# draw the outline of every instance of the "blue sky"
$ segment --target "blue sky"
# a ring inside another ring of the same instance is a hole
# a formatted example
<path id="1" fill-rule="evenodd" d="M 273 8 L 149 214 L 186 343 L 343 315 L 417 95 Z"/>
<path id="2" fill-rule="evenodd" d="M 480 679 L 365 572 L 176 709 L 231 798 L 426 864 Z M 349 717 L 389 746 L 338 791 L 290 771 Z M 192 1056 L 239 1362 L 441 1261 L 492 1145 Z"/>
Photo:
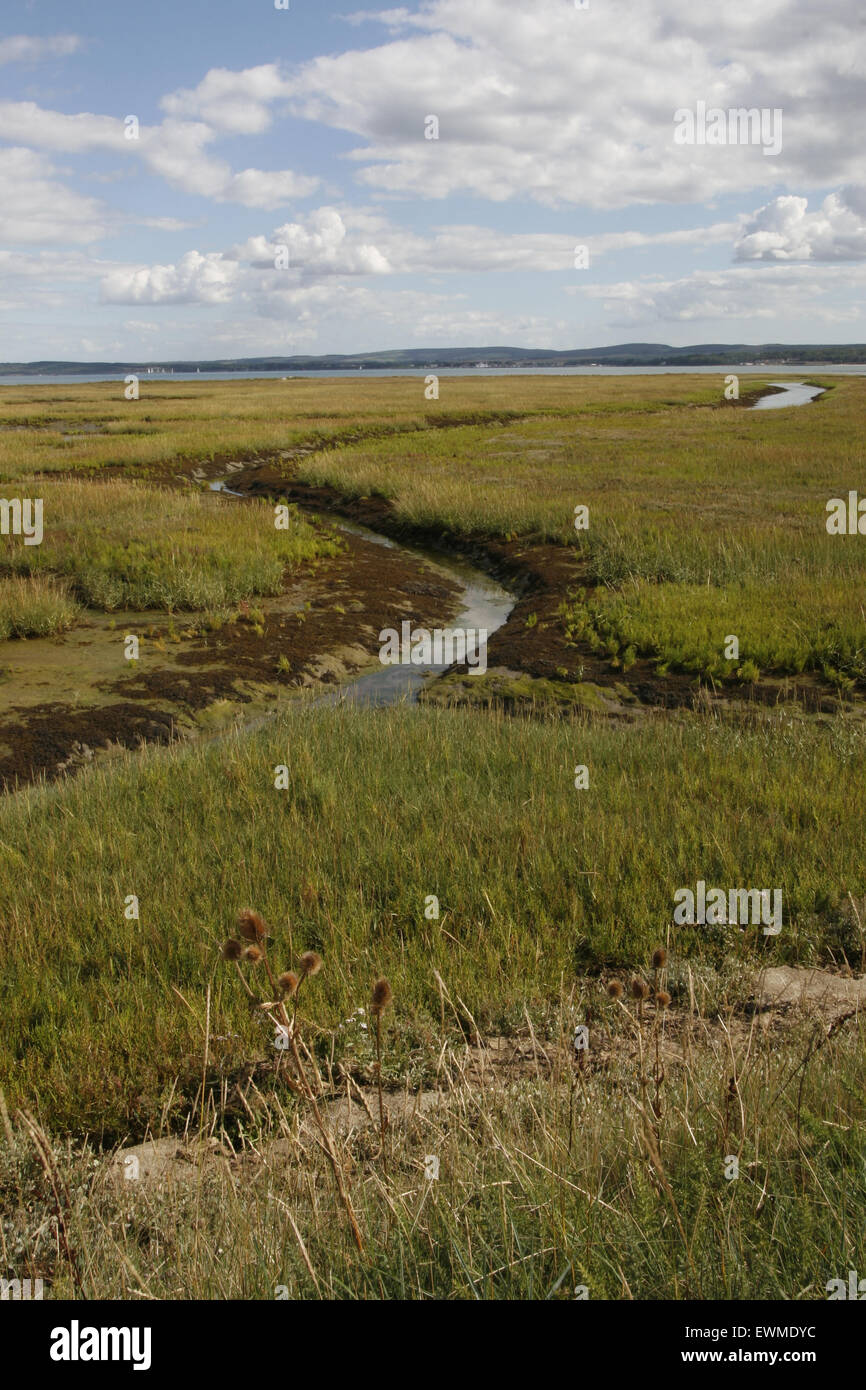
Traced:
<path id="1" fill-rule="evenodd" d="M 561 348 L 629 341 L 866 341 L 866 176 L 861 149 L 866 27 L 856 0 L 747 0 L 700 8 L 691 0 L 480 0 L 439 0 L 365 11 L 329 0 L 291 0 L 287 11 L 268 0 L 178 0 L 119 7 L 104 0 L 4 0 L 0 32 L 0 298 L 4 360 L 206 357 L 498 343 Z M 681 137 L 700 103 L 723 117 L 736 109 L 765 111 L 765 126 L 717 122 L 707 144 Z M 586 246 L 588 264 L 575 266 L 575 246 Z"/>

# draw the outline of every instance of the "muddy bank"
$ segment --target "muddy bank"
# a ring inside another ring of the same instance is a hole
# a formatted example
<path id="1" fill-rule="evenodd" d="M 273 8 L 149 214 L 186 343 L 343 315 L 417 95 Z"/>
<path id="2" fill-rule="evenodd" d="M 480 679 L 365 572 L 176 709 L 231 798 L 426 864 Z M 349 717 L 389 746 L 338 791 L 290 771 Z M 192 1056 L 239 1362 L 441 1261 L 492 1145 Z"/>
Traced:
<path id="1" fill-rule="evenodd" d="M 404 620 L 426 627 L 444 626 L 460 607 L 461 585 L 445 572 L 398 548 L 385 549 L 363 538 L 345 534 L 342 555 L 294 571 L 279 598 L 239 606 L 237 618 L 212 631 L 203 631 L 196 615 L 153 615 L 95 620 L 62 637 L 24 643 L 5 660 L 21 659 L 24 672 L 10 665 L 5 679 L 6 711 L 0 720 L 0 788 L 8 791 L 43 778 L 50 780 L 71 774 L 105 753 L 212 731 L 237 719 L 273 711 L 307 687 L 335 687 L 378 661 L 379 632 Z M 139 634 L 141 657 L 135 664 L 123 659 L 122 634 Z M 45 698 L 53 685 L 59 697 L 53 703 Z"/>
<path id="2" fill-rule="evenodd" d="M 12 709 L 11 716 L 0 721 L 0 790 L 9 791 L 36 780 L 41 776 L 51 779 L 70 774 L 91 763 L 99 749 L 136 749 L 142 742 L 164 744 L 170 742 L 177 732 L 175 718 L 169 711 L 143 708 L 127 702 L 118 702 L 100 708 L 78 709 L 65 705 L 44 704 L 25 709 Z"/>
<path id="3" fill-rule="evenodd" d="M 697 706 L 743 704 L 770 706 L 785 702 L 796 703 L 809 713 L 835 713 L 845 707 L 831 685 L 812 674 L 776 677 L 764 675 L 755 684 L 720 686 L 711 691 L 690 673 L 672 672 L 659 676 L 653 659 L 638 659 L 625 674 L 585 643 L 569 642 L 558 610 L 570 591 L 591 585 L 577 549 L 569 546 L 450 533 L 408 526 L 395 516 L 391 502 L 383 496 L 347 497 L 328 485 L 307 485 L 292 474 L 293 453 L 280 459 L 246 464 L 233 475 L 231 484 L 240 496 L 286 499 L 308 512 L 341 516 L 403 541 L 418 543 L 443 554 L 461 556 L 489 574 L 516 595 L 516 603 L 506 623 L 491 635 L 488 645 L 488 677 L 471 676 L 458 670 L 431 686 L 424 698 L 519 706 L 546 705 L 565 711 L 576 706 L 631 719 L 639 709 L 689 709 Z"/>

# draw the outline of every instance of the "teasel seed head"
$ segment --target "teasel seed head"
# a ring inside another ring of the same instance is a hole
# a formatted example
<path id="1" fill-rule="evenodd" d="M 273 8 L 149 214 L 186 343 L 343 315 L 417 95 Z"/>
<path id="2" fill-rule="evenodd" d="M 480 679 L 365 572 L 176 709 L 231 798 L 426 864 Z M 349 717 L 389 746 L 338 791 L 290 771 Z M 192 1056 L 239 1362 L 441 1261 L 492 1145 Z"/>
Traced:
<path id="1" fill-rule="evenodd" d="M 607 986 L 607 992 L 610 997 L 614 999 L 621 999 L 623 992 L 623 988 L 621 982 L 616 979 L 612 979 Z"/>
<path id="2" fill-rule="evenodd" d="M 244 952 L 244 957 L 249 961 L 254 964 L 258 963 L 262 958 L 263 954 L 260 948 L 255 945 L 249 945 Z"/>
<path id="3" fill-rule="evenodd" d="M 244 909 L 238 915 L 238 928 L 242 937 L 251 942 L 259 942 L 267 938 L 269 933 L 265 922 L 261 915 L 251 909 Z"/>
<path id="4" fill-rule="evenodd" d="M 657 1007 L 661 1009 L 667 1009 L 671 1003 L 671 995 L 666 991 L 662 990 L 657 993 L 656 998 Z"/>
<path id="5" fill-rule="evenodd" d="M 371 1013 L 375 1016 L 379 1016 L 392 1001 L 393 995 L 390 984 L 386 978 L 382 977 L 375 981 L 372 993 Z"/>
<path id="6" fill-rule="evenodd" d="M 655 949 L 652 958 L 652 966 L 655 971 L 661 969 L 665 966 L 667 959 L 667 950 L 660 946 Z"/>
<path id="7" fill-rule="evenodd" d="M 631 983 L 631 992 L 634 999 L 639 1001 L 647 998 L 649 994 L 649 987 L 646 982 L 639 978 L 635 977 Z"/>
<path id="8" fill-rule="evenodd" d="M 279 975 L 278 979 L 278 983 L 286 995 L 290 996 L 295 994 L 297 990 L 299 982 L 299 976 L 293 971 L 286 971 Z"/>
<path id="9" fill-rule="evenodd" d="M 243 948 L 241 944 L 238 940 L 232 938 L 225 941 L 221 948 L 221 954 L 223 958 L 228 961 L 236 961 L 240 959 L 243 953 Z"/>
<path id="10" fill-rule="evenodd" d="M 301 979 L 317 974 L 321 970 L 323 962 L 322 957 L 316 952 L 311 950 L 303 953 L 300 958 L 300 973 Z"/>

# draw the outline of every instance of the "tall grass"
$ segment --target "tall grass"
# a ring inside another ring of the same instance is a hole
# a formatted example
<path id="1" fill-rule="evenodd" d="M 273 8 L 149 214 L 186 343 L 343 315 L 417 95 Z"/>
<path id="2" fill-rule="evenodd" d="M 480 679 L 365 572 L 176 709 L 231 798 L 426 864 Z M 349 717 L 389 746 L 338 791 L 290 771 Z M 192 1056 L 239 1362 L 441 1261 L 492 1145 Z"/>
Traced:
<path id="1" fill-rule="evenodd" d="M 79 612 L 79 606 L 70 595 L 68 585 L 62 581 L 36 576 L 11 578 L 0 578 L 0 641 L 15 637 L 47 636 L 67 630 L 74 625 Z"/>
<path id="2" fill-rule="evenodd" d="M 628 411 L 658 409 L 673 401 L 715 402 L 721 398 L 723 377 L 644 377 L 639 398 L 627 378 L 586 379 L 562 377 L 442 378 L 440 401 L 427 401 L 423 374 L 413 378 L 306 379 L 181 383 L 142 381 L 139 401 L 125 401 L 123 381 L 89 384 L 70 381 L 67 386 L 0 386 L 0 481 L 66 470 L 136 469 L 146 471 L 173 459 L 178 464 L 288 449 L 300 445 L 356 442 L 366 434 L 382 437 L 408 430 L 426 429 L 462 419 L 466 424 L 493 416 L 601 414 L 620 405 Z"/>
<path id="3" fill-rule="evenodd" d="M 775 937 L 733 927 L 673 928 L 672 945 L 695 961 L 859 961 L 860 943 L 845 897 L 866 892 L 858 822 L 849 812 L 862 793 L 866 732 L 841 721 L 826 728 L 772 716 L 747 727 L 709 720 L 661 720 L 633 728 L 509 719 L 447 710 L 296 709 L 265 730 L 212 744 L 128 757 L 47 789 L 23 791 L 0 806 L 0 938 L 4 1019 L 0 1049 L 0 1085 L 56 1126 L 118 1134 L 183 1111 L 202 1078 L 198 1052 L 209 980 L 216 1069 L 225 1070 L 272 1043 L 224 977 L 218 951 L 237 905 L 254 901 L 285 941 L 288 961 L 299 948 L 319 950 L 329 966 L 321 978 L 321 1023 L 334 1025 L 354 1008 L 357 971 L 386 974 L 420 1037 L 440 1011 L 435 969 L 482 1027 L 507 1031 L 521 1020 L 524 1002 L 557 998 L 562 980 L 606 966 L 626 966 L 651 949 L 672 920 L 675 890 L 696 884 L 783 889 L 783 930 Z M 574 764 L 589 767 L 590 789 L 574 790 Z M 289 790 L 274 790 L 275 767 L 289 766 Z M 126 898 L 138 897 L 140 919 L 125 917 Z M 424 915 L 431 895 L 439 898 L 439 918 Z"/>
<path id="4" fill-rule="evenodd" d="M 759 671 L 784 674 L 818 670 L 825 678 L 843 686 L 866 680 L 866 625 L 862 595 L 833 574 L 810 580 L 797 569 L 785 582 L 737 583 L 716 587 L 682 584 L 654 584 L 642 579 L 627 582 L 618 590 L 604 589 L 567 601 L 562 610 L 567 635 L 573 640 L 584 640 L 627 670 L 637 657 L 654 658 L 661 673 L 674 668 L 716 680 L 734 676 L 756 679 Z M 737 637 L 737 658 L 725 657 L 726 642 L 730 635 Z"/>
<path id="5" fill-rule="evenodd" d="M 577 547 L 583 578 L 602 592 L 579 598 L 563 610 L 568 631 L 626 667 L 638 656 L 654 657 L 663 671 L 671 667 L 715 679 L 737 674 L 816 672 L 843 688 L 866 680 L 866 619 L 863 600 L 866 554 L 857 537 L 830 536 L 826 530 L 826 501 L 857 485 L 856 439 L 863 415 L 864 383 L 856 380 L 836 384 L 818 406 L 765 413 L 687 408 L 685 399 L 663 404 L 650 395 L 645 413 L 635 413 L 624 400 L 608 401 L 596 382 L 596 413 L 528 419 L 496 427 L 469 427 L 366 442 L 310 456 L 299 465 L 300 476 L 354 497 L 377 493 L 389 498 L 397 524 L 460 536 L 502 536 L 549 540 Z M 589 507 L 589 528 L 574 532 L 574 507 Z M 740 656 L 733 664 L 723 656 L 728 635 L 738 637 Z"/>
<path id="6" fill-rule="evenodd" d="M 824 1300 L 829 1281 L 861 1268 L 866 1210 L 866 1061 L 862 1021 L 851 1020 L 810 1056 L 811 1021 L 789 1024 L 785 1047 L 758 1026 L 739 1031 L 689 1009 L 670 1028 L 686 1052 L 667 1056 L 663 1114 L 657 1119 L 643 1099 L 633 1040 L 635 1018 L 618 1021 L 603 1000 L 564 993 L 558 1021 L 563 1032 L 593 1008 L 589 1065 L 575 1078 L 561 1036 L 535 1052 L 536 1063 L 478 1085 L 478 1055 L 452 1038 L 438 1038 L 438 1102 L 412 1116 L 412 1091 L 407 1098 L 408 1122 L 390 1127 L 387 1175 L 371 1143 L 360 1104 L 354 1129 L 338 1146 L 366 1249 L 359 1258 L 332 1192 L 326 1157 L 300 1125 L 291 1101 L 272 1100 L 240 1137 L 212 1126 L 223 1156 L 202 1170 L 180 1163 L 173 1182 L 125 1181 L 90 1154 L 55 1145 L 53 1160 L 65 1194 L 64 1229 L 77 1263 L 74 1275 L 52 1235 L 52 1193 L 23 1123 L 0 1146 L 0 1184 L 11 1252 L 23 1245 L 11 1272 L 46 1275 L 52 1297 L 179 1299 L 489 1300 L 493 1299 Z M 428 1155 L 438 1159 L 438 1176 L 427 1178 Z"/>
<path id="7" fill-rule="evenodd" d="M 15 536 L 6 537 L 0 553 L 0 572 L 61 576 L 82 604 L 104 610 L 203 610 L 223 608 L 255 595 L 273 595 L 281 591 L 285 570 L 312 559 L 338 553 L 339 541 L 291 510 L 287 529 L 276 529 L 274 508 L 260 501 L 242 507 L 196 492 L 178 492 L 138 482 L 112 480 L 97 484 L 78 480 L 40 482 L 44 511 L 44 538 L 40 546 L 26 546 Z"/>

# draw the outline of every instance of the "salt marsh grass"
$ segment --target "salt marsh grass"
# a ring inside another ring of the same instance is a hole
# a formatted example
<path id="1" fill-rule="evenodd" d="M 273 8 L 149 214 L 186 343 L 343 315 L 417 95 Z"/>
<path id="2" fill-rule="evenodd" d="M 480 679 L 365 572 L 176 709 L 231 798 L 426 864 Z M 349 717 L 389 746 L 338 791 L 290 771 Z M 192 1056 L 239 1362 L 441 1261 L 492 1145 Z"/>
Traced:
<path id="1" fill-rule="evenodd" d="M 848 1021 L 792 1080 L 792 1067 L 809 1056 L 810 1024 L 790 1028 L 786 1048 L 754 1026 L 732 1036 L 698 1006 L 680 1022 L 694 1041 L 677 1063 L 667 1055 L 663 1115 L 655 1117 L 644 1099 L 634 1049 L 634 1008 L 565 990 L 540 1041 L 539 1064 L 485 1086 L 477 1085 L 477 1060 L 459 1037 L 429 1032 L 438 1103 L 413 1115 L 413 1093 L 407 1095 L 407 1121 L 389 1131 L 389 1171 L 385 1175 L 369 1132 L 359 1127 L 337 1146 L 366 1250 L 359 1258 L 333 1191 L 327 1156 L 310 1142 L 301 1144 L 292 1103 L 274 1102 L 239 1134 L 208 1130 L 224 1155 L 203 1174 L 186 1162 L 174 1185 L 120 1181 L 91 1152 L 56 1143 L 52 1156 L 69 1202 L 64 1214 L 69 1241 L 78 1253 L 78 1279 L 90 1298 L 180 1299 L 481 1300 L 604 1300 L 824 1300 L 829 1279 L 861 1266 L 866 1208 L 866 1066 L 862 1022 Z M 23 1123 L 0 1146 L 0 1184 L 8 1249 L 25 1243 L 34 1266 L 49 1276 L 52 1297 L 77 1297 L 77 1284 L 44 1219 L 53 1197 Z M 590 1065 L 574 1081 L 562 1037 L 591 1003 Z M 425 1157 L 439 1158 L 438 1178 L 425 1178 Z M 605 1043 L 604 1065 L 593 1065 L 593 1049 Z M 729 1182 L 730 1156 L 736 1157 L 740 1176 Z M 734 1077 L 736 1106 L 726 1103 Z"/>
<path id="2" fill-rule="evenodd" d="M 74 626 L 80 610 L 64 582 L 38 576 L 0 578 L 0 641 L 13 637 L 40 637 L 62 632 Z"/>
<path id="3" fill-rule="evenodd" d="M 568 631 L 626 668 L 637 656 L 653 657 L 661 670 L 685 670 L 714 681 L 732 675 L 817 673 L 845 690 L 866 679 L 866 619 L 863 601 L 866 555 L 856 539 L 826 534 L 826 501 L 855 483 L 866 383 L 856 379 L 837 383 L 818 405 L 756 415 L 739 409 L 703 409 L 681 382 L 675 402 L 649 392 L 639 412 L 637 404 L 594 383 L 594 409 L 581 411 L 578 390 L 570 417 L 529 418 L 499 427 L 470 426 L 365 442 L 313 455 L 300 464 L 300 476 L 352 496 L 379 494 L 389 498 L 395 520 L 410 528 L 462 537 L 502 536 L 551 541 L 576 547 L 586 581 L 596 592 L 575 595 L 562 611 Z M 573 509 L 578 503 L 589 507 L 589 529 L 574 532 Z M 740 655 L 733 665 L 722 655 L 727 635 L 737 635 Z"/>
<path id="4" fill-rule="evenodd" d="M 791 1019 L 784 1034 L 748 1010 L 757 973 L 772 962 L 862 969 L 864 874 L 858 807 L 866 769 L 866 728 L 855 714 L 815 720 L 784 709 L 725 718 L 704 709 L 624 723 L 427 707 L 378 711 L 296 706 L 253 733 L 120 755 L 49 786 L 31 786 L 0 803 L 0 1086 L 11 1109 L 0 1142 L 2 1247 L 61 1296 L 191 1298 L 464 1298 L 640 1298 L 823 1298 L 827 1279 L 862 1264 L 866 1115 L 862 1014 L 832 1028 Z M 580 580 L 561 602 L 562 631 L 626 668 L 638 654 L 716 679 L 725 635 L 739 634 L 741 680 L 760 670 L 816 670 L 841 684 L 863 682 L 863 546 L 824 531 L 825 500 L 861 483 L 864 382 L 841 379 L 817 406 L 754 415 L 721 404 L 722 375 L 712 377 L 443 379 L 440 402 L 424 402 L 422 379 L 143 384 L 140 402 L 123 402 L 121 385 L 5 388 L 0 394 L 0 473 L 4 493 L 45 498 L 44 543 L 5 537 L 0 555 L 0 633 L 59 633 L 84 603 L 94 608 L 228 609 L 245 597 L 277 593 L 288 569 L 335 553 L 329 532 L 293 513 L 288 532 L 273 528 L 273 510 L 161 485 L 197 463 L 311 449 L 284 469 L 350 497 L 388 497 L 391 526 L 473 542 L 553 542 L 572 547 Z M 271 924 L 282 966 L 325 957 L 313 991 L 304 993 L 303 1056 L 310 1094 L 297 1095 L 274 1064 L 273 1013 L 294 1018 L 299 973 L 283 968 L 267 1008 L 254 1009 L 223 957 L 226 926 L 243 902 L 254 902 Z M 111 1181 L 103 1146 L 196 1129 L 221 1144 L 225 1160 L 177 1189 Z M 786 904 L 781 932 L 672 925 L 674 892 L 698 881 L 778 886 Z M 343 1140 L 325 1117 L 324 1150 L 300 1137 L 303 1110 L 349 1088 L 348 1076 L 381 1088 L 370 1126 Z M 530 1040 L 530 1063 L 492 1085 L 479 1085 L 479 1037 Z M 439 1097 L 406 1123 L 385 1123 L 397 1090 Z M 573 1068 L 574 1028 L 589 1023 L 590 1056 Z M 654 981 L 634 1001 L 620 983 L 636 975 Z M 589 531 L 573 531 L 575 504 L 590 506 Z M 63 1212 L 44 1174 L 62 1174 Z M 589 787 L 575 789 L 574 764 L 587 766 Z"/>
<path id="5" fill-rule="evenodd" d="M 785 921 L 777 938 L 735 928 L 678 928 L 671 945 L 694 962 L 739 961 L 742 969 L 765 960 L 845 964 L 861 956 L 845 895 L 866 893 L 858 822 L 842 809 L 858 804 L 866 765 L 863 729 L 767 715 L 746 726 L 713 719 L 659 719 L 638 729 L 576 721 L 512 719 L 469 711 L 400 709 L 378 712 L 297 708 L 263 731 L 210 745 L 152 751 L 86 772 L 67 784 L 23 791 L 0 805 L 0 912 L 5 1020 L 0 1045 L 0 1086 L 58 1126 L 116 1135 L 157 1122 L 165 1107 L 179 1115 L 202 1081 L 198 1053 L 208 979 L 214 1032 L 237 1037 L 212 1048 L 213 1065 L 230 1069 L 245 1055 L 272 1055 L 272 1033 L 250 1016 L 218 957 L 226 923 L 239 901 L 254 901 L 292 949 L 318 949 L 329 964 L 318 983 L 319 1023 L 333 1027 L 354 1009 L 357 970 L 385 974 L 419 1038 L 439 1009 L 436 969 L 484 1030 L 506 1031 L 522 1018 L 523 1003 L 548 1001 L 579 971 L 626 966 L 650 953 L 671 920 L 676 888 L 695 881 L 778 885 L 784 891 Z M 574 791 L 576 751 L 590 769 L 592 793 Z M 124 899 L 132 892 L 140 899 L 140 921 L 125 920 Z M 272 768 L 289 766 L 290 787 L 274 790 Z M 440 900 L 440 919 L 424 918 L 429 894 Z M 191 1007 L 177 1009 L 177 989 Z"/>
<path id="6" fill-rule="evenodd" d="M 84 606 L 105 610 L 206 610 L 226 607 L 253 596 L 279 594 L 285 571 L 313 558 L 338 553 L 339 542 L 292 511 L 287 529 L 275 529 L 273 508 L 260 501 L 241 508 L 197 491 L 177 491 L 113 478 L 97 485 L 79 480 L 40 482 L 47 524 L 41 546 L 26 546 L 15 536 L 4 537 L 0 557 L 0 572 L 41 577 L 59 576 Z"/>

